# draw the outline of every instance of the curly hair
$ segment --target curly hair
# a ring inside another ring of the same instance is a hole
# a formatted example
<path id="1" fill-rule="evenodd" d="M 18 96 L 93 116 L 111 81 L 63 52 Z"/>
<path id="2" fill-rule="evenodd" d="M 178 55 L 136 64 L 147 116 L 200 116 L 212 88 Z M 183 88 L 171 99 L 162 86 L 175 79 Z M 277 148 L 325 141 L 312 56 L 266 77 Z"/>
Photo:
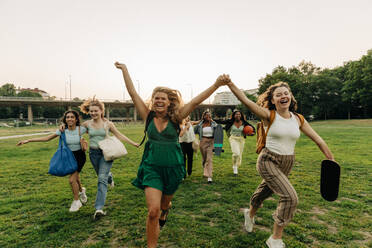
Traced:
<path id="1" fill-rule="evenodd" d="M 89 107 L 92 106 L 97 106 L 102 111 L 101 118 L 104 118 L 104 114 L 105 110 L 104 104 L 102 102 L 95 98 L 95 96 L 91 99 L 90 97 L 89 99 L 84 101 L 79 107 L 82 113 L 83 112 L 85 114 L 89 114 Z"/>
<path id="2" fill-rule="evenodd" d="M 178 90 L 171 89 L 167 87 L 157 87 L 153 90 L 152 94 L 151 101 L 149 105 L 149 109 L 153 110 L 153 99 L 156 93 L 161 92 L 167 94 L 170 104 L 167 110 L 167 114 L 171 120 L 175 123 L 182 123 L 182 119 L 180 118 L 179 113 L 180 108 L 184 106 L 181 94 Z"/>
<path id="3" fill-rule="evenodd" d="M 276 108 L 274 104 L 272 104 L 273 94 L 276 89 L 280 87 L 284 87 L 288 89 L 291 94 L 291 103 L 289 107 L 289 110 L 292 112 L 296 112 L 297 108 L 297 102 L 294 97 L 288 84 L 288 83 L 280 81 L 280 82 L 270 86 L 266 91 L 259 96 L 257 100 L 257 104 L 262 107 L 267 108 L 270 110 L 276 110 Z"/>
<path id="4" fill-rule="evenodd" d="M 76 122 L 76 126 L 80 126 L 80 116 L 78 112 L 74 110 L 66 110 L 68 111 L 64 112 L 63 117 L 62 115 L 61 121 L 65 126 L 66 129 L 68 126 L 66 121 L 67 115 L 67 114 L 71 113 L 75 116 Z"/>

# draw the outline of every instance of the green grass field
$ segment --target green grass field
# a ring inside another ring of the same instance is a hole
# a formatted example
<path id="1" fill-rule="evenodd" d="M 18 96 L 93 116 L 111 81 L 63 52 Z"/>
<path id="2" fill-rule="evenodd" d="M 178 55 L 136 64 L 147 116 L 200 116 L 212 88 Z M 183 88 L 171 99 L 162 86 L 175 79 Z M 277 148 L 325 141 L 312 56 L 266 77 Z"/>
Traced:
<path id="1" fill-rule="evenodd" d="M 96 222 L 93 218 L 97 179 L 88 159 L 81 175 L 83 185 L 87 188 L 88 202 L 79 212 L 73 213 L 68 212 L 72 199 L 72 193 L 67 179 L 47 175 L 49 161 L 56 149 L 58 139 L 45 143 L 32 143 L 16 148 L 17 139 L 0 140 L 0 247 L 146 247 L 145 224 L 147 211 L 143 192 L 130 184 L 135 177 L 144 147 L 138 149 L 127 145 L 129 155 L 115 162 L 112 169 L 115 180 L 115 188 L 109 189 L 105 209 L 108 215 Z M 328 202 L 322 199 L 319 192 L 320 170 L 320 162 L 324 157 L 315 144 L 303 135 L 296 145 L 296 164 L 290 176 L 291 181 L 297 191 L 300 202 L 293 221 L 286 227 L 283 239 L 287 247 L 372 247 L 372 120 L 354 120 L 350 121 L 326 121 L 310 123 L 328 144 L 342 168 L 342 174 L 339 198 L 334 202 Z M 200 152 L 195 159 L 193 174 L 183 182 L 175 196 L 167 224 L 160 233 L 159 247 L 264 247 L 265 240 L 269 237 L 273 223 L 271 215 L 277 205 L 278 197 L 269 198 L 258 212 L 254 232 L 249 234 L 244 231 L 243 208 L 248 207 L 251 195 L 261 180 L 256 170 L 255 137 L 249 137 L 246 141 L 243 163 L 239 170 L 239 177 L 233 177 L 231 165 L 231 153 L 227 138 L 224 143 L 225 152 L 219 157 L 214 157 L 214 183 L 209 186 L 203 178 Z M 143 134 L 143 126 L 123 126 L 119 129 L 132 139 L 140 142 Z M 18 129 L 0 128 L 0 136 L 41 131 L 39 126 L 36 131 L 31 128 Z"/>

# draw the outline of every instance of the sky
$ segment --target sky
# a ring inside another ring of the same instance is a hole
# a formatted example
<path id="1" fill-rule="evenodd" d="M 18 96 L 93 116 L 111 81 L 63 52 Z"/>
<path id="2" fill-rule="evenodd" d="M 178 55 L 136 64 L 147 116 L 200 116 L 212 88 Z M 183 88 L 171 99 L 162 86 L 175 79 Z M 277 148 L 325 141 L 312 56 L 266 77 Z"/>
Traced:
<path id="1" fill-rule="evenodd" d="M 190 0 L 186 1 L 170 0 L 135 0 L 66 0 L 62 1 L 50 0 L 0 0 L 0 85 L 11 83 L 22 88 L 39 88 L 58 98 L 70 97 L 70 78 L 71 80 L 71 96 L 83 99 L 96 95 L 99 99 L 129 100 L 129 96 L 124 86 L 121 72 L 114 67 L 115 60 L 126 64 L 135 85 L 141 96 L 145 99 L 150 98 L 153 87 L 166 86 L 179 90 L 186 102 L 211 85 L 220 74 L 225 73 L 229 74 L 238 87 L 244 89 L 257 88 L 259 80 L 279 65 L 287 67 L 295 66 L 304 60 L 323 68 L 333 68 L 351 60 L 358 60 L 372 48 L 372 0 L 315 0 L 309 1 L 287 0 L 269 0 L 263 1 L 241 0 Z M 226 86 L 216 92 L 228 91 Z"/>

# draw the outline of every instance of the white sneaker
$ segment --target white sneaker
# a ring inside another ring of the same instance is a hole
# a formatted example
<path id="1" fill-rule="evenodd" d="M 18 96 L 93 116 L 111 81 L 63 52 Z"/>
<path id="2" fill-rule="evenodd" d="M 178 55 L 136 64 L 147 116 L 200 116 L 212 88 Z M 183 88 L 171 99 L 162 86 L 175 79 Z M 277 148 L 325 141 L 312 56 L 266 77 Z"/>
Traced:
<path id="1" fill-rule="evenodd" d="M 283 239 L 274 239 L 271 234 L 269 239 L 266 242 L 266 243 L 269 248 L 285 248 L 285 244 L 284 243 L 282 240 Z"/>
<path id="2" fill-rule="evenodd" d="M 211 184 L 212 182 L 212 178 L 210 177 L 209 176 L 207 180 L 208 184 Z"/>
<path id="3" fill-rule="evenodd" d="M 86 188 L 84 187 L 82 187 L 82 191 L 80 192 L 79 193 L 79 197 L 82 204 L 86 204 L 87 203 Z"/>
<path id="4" fill-rule="evenodd" d="M 245 221 L 244 225 L 247 232 L 251 232 L 253 231 L 253 227 L 255 223 L 254 216 L 252 219 L 249 214 L 249 209 L 245 208 L 247 209 L 244 209 L 244 213 Z"/>
<path id="5" fill-rule="evenodd" d="M 70 209 L 68 210 L 71 212 L 75 212 L 79 210 L 80 208 L 81 206 L 82 208 L 82 204 L 80 200 L 74 200 L 71 205 Z"/>
<path id="6" fill-rule="evenodd" d="M 105 214 L 107 213 L 102 210 L 96 210 L 93 217 L 95 219 L 97 219 L 101 217 L 107 215 Z"/>
<path id="7" fill-rule="evenodd" d="M 233 166 L 233 171 L 234 175 L 237 175 L 238 173 L 238 167 L 237 166 Z"/>

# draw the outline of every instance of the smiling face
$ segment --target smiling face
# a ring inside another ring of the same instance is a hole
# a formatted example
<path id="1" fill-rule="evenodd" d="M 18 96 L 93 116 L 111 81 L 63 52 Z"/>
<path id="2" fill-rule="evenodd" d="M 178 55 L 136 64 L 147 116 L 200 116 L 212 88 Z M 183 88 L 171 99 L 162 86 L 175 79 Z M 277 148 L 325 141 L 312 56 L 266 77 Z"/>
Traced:
<path id="1" fill-rule="evenodd" d="M 206 122 L 210 122 L 212 120 L 211 116 L 212 115 L 208 112 L 204 114 L 203 120 Z"/>
<path id="2" fill-rule="evenodd" d="M 234 116 L 235 121 L 240 121 L 242 116 L 241 115 L 241 111 L 240 113 L 239 111 L 235 113 Z"/>
<path id="3" fill-rule="evenodd" d="M 76 126 L 76 124 L 77 120 L 74 114 L 70 112 L 71 113 L 67 113 L 65 120 L 67 124 L 68 127 L 72 127 Z"/>
<path id="4" fill-rule="evenodd" d="M 155 112 L 162 113 L 167 112 L 168 108 L 170 104 L 170 102 L 167 94 L 163 92 L 156 92 L 153 97 L 152 102 L 153 108 Z"/>
<path id="5" fill-rule="evenodd" d="M 90 117 L 94 120 L 97 120 L 101 118 L 102 117 L 102 113 L 103 113 L 101 109 L 97 106 L 89 106 L 89 113 Z"/>
<path id="6" fill-rule="evenodd" d="M 291 102 L 291 93 L 288 88 L 287 88 L 283 86 L 275 89 L 272 96 L 271 103 L 275 106 L 277 110 L 280 109 L 289 109 Z"/>

